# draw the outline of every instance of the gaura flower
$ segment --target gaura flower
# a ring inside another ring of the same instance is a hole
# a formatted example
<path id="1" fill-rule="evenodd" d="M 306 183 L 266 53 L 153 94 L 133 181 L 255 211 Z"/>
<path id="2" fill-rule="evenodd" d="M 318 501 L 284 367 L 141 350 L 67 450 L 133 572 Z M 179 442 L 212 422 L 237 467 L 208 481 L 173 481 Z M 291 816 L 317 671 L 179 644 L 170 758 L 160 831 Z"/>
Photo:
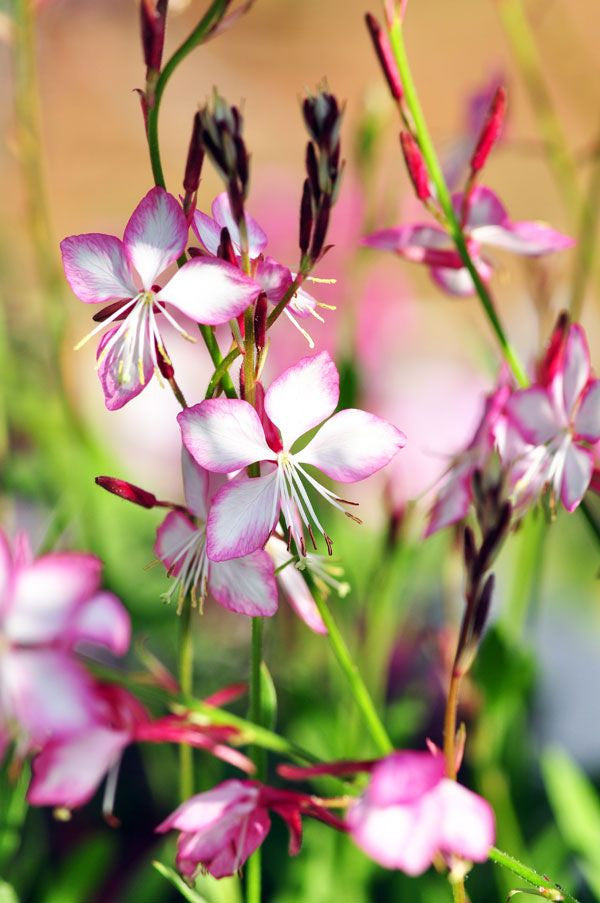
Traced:
<path id="1" fill-rule="evenodd" d="M 292 285 L 295 275 L 289 268 L 263 253 L 267 245 L 267 236 L 258 223 L 249 214 L 245 213 L 251 274 L 271 304 L 276 305 Z M 214 199 L 211 207 L 212 217 L 197 210 L 194 214 L 193 227 L 195 233 L 208 253 L 213 256 L 217 254 L 221 240 L 221 230 L 227 228 L 236 256 L 240 261 L 242 252 L 239 228 L 233 217 L 227 192 L 223 192 Z M 306 339 L 310 347 L 314 347 L 314 343 L 308 332 L 302 327 L 297 318 L 305 319 L 311 316 L 323 323 L 323 319 L 316 308 L 334 310 L 332 306 L 318 301 L 300 286 L 284 310 L 285 315 Z M 335 281 L 308 277 L 310 281 L 324 283 Z"/>
<path id="2" fill-rule="evenodd" d="M 481 278 L 488 282 L 494 270 L 491 262 L 482 255 L 482 245 L 494 246 L 524 256 L 541 256 L 568 248 L 574 244 L 573 240 L 542 223 L 531 221 L 512 221 L 500 200 L 490 189 L 477 186 L 468 196 L 463 224 L 469 250 Z M 407 260 L 427 266 L 432 279 L 445 291 L 452 295 L 469 296 L 475 291 L 472 279 L 447 232 L 438 224 L 419 223 L 376 231 L 362 240 L 366 246 L 393 252 Z M 464 193 L 453 194 L 452 202 L 456 215 L 463 220 Z"/>
<path id="3" fill-rule="evenodd" d="M 420 875 L 441 855 L 452 865 L 451 857 L 457 856 L 470 862 L 481 862 L 486 859 L 495 838 L 494 813 L 486 801 L 455 781 L 445 777 L 444 757 L 432 744 L 429 751 L 397 751 L 379 760 L 365 761 L 340 761 L 305 767 L 279 765 L 277 772 L 286 779 L 297 780 L 322 775 L 349 775 L 362 771 L 370 773 L 370 781 L 365 791 L 349 805 L 344 824 L 358 846 L 373 859 L 386 868 L 399 869 L 412 876 Z"/>
<path id="4" fill-rule="evenodd" d="M 420 751 L 401 751 L 393 754 L 375 764 L 367 790 L 350 806 L 345 821 L 356 844 L 373 859 L 386 868 L 400 869 L 413 877 L 423 873 L 439 854 L 444 857 L 458 856 L 470 862 L 484 862 L 495 839 L 494 814 L 486 801 L 458 783 L 445 777 L 443 756 Z"/>
<path id="5" fill-rule="evenodd" d="M 177 592 L 180 608 L 186 596 L 190 594 L 194 605 L 199 598 L 201 602 L 208 593 L 220 604 L 231 611 L 250 616 L 271 616 L 276 612 L 278 603 L 273 560 L 265 551 L 255 551 L 243 557 L 221 562 L 210 561 L 206 553 L 206 523 L 212 497 L 223 484 L 223 478 L 206 470 L 194 461 L 185 448 L 182 452 L 182 472 L 187 511 L 172 510 L 158 528 L 155 552 L 173 578 L 173 587 L 164 595 L 167 600 Z"/>
<path id="6" fill-rule="evenodd" d="M 207 521 L 207 554 L 212 561 L 221 561 L 246 555 L 264 546 L 282 511 L 288 536 L 294 539 L 301 554 L 305 554 L 304 527 L 313 539 L 313 526 L 322 534 L 331 554 L 332 542 L 321 523 L 310 499 L 307 485 L 335 507 L 353 518 L 343 507 L 347 502 L 317 481 L 305 468 L 311 464 L 333 479 L 345 483 L 358 482 L 384 467 L 405 443 L 405 436 L 388 422 L 360 410 L 347 409 L 332 416 L 339 399 L 339 374 L 329 354 L 323 352 L 312 357 L 306 357 L 280 375 L 266 392 L 264 402 L 265 413 L 280 433 L 281 441 L 275 449 L 268 444 L 260 417 L 247 401 L 228 399 L 208 399 L 178 414 L 184 445 L 200 466 L 217 473 L 233 473 L 255 462 L 266 462 L 269 473 L 249 480 L 243 473 L 224 485 L 214 497 Z M 292 451 L 298 439 L 329 417 L 304 448 Z M 298 526 L 297 512 L 302 520 Z"/>
<path id="7" fill-rule="evenodd" d="M 584 331 L 578 323 L 564 329 L 564 342 L 551 343 L 547 360 L 547 382 L 513 393 L 506 406 L 506 411 L 509 422 L 525 441 L 535 448 L 537 455 L 535 472 L 542 483 L 550 483 L 567 511 L 572 512 L 580 503 L 591 482 L 594 464 L 593 446 L 600 440 L 600 380 L 592 378 L 589 351 Z"/>
<path id="8" fill-rule="evenodd" d="M 119 408 L 140 393 L 163 364 L 171 365 L 160 332 L 157 317 L 161 316 L 184 337 L 191 338 L 170 312 L 171 307 L 198 323 L 216 325 L 224 323 L 242 313 L 259 295 L 261 288 L 232 264 L 216 258 L 197 257 L 184 264 L 161 289 L 155 283 L 160 274 L 178 259 L 185 249 L 189 228 L 176 198 L 157 186 L 145 196 L 135 209 L 125 229 L 123 240 L 111 235 L 93 233 L 67 237 L 60 243 L 66 279 L 77 297 L 84 302 L 110 305 L 94 316 L 102 321 L 77 347 L 108 326 L 119 321 L 104 336 L 99 347 L 97 364 L 107 406 L 110 410 Z"/>
<path id="9" fill-rule="evenodd" d="M 22 533 L 17 539 L 12 550 L 4 533 L 0 530 L 0 755 L 11 738 L 16 737 L 20 753 L 44 744 L 51 738 L 68 736 L 85 730 L 94 722 L 98 707 L 93 680 L 74 653 L 74 648 L 83 643 L 105 648 L 116 655 L 125 654 L 130 643 L 130 618 L 118 597 L 100 589 L 101 562 L 93 556 L 74 552 L 51 553 L 34 560 L 26 537 Z"/>
<path id="10" fill-rule="evenodd" d="M 118 771 L 123 752 L 128 745 L 135 742 L 177 742 L 203 749 L 246 772 L 252 771 L 252 764 L 244 755 L 224 744 L 237 730 L 228 727 L 202 726 L 188 723 L 184 717 L 172 715 L 152 720 L 140 702 L 127 691 L 114 685 L 97 684 L 95 688 L 96 704 L 95 720 L 89 727 L 71 736 L 54 738 L 47 742 L 32 762 L 33 776 L 27 795 L 28 802 L 33 805 L 58 807 L 70 810 L 83 805 L 91 799 L 102 780 L 107 777 L 103 811 L 108 816 L 112 814 Z"/>
<path id="11" fill-rule="evenodd" d="M 161 833 L 174 829 L 181 831 L 177 845 L 176 866 L 184 876 L 192 878 L 202 869 L 217 879 L 235 874 L 265 839 L 271 827 L 269 810 L 278 814 L 286 823 L 290 831 L 289 855 L 296 855 L 300 849 L 302 837 L 302 815 L 313 817 L 343 831 L 343 823 L 329 813 L 317 798 L 293 791 L 276 789 L 254 781 L 227 780 L 206 792 L 195 795 L 181 805 L 156 830 Z"/>

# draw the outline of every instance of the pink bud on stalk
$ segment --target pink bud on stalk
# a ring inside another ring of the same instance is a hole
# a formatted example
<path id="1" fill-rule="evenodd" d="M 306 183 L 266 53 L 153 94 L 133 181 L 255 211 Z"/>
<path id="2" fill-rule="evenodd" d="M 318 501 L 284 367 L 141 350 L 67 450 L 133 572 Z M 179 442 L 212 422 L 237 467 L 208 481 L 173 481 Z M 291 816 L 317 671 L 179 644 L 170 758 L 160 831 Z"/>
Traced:
<path id="1" fill-rule="evenodd" d="M 128 501 L 132 502 L 145 508 L 150 509 L 159 504 L 155 495 L 135 485 L 120 479 L 108 476 L 99 476 L 95 478 L 95 483 L 110 492 Z"/>
<path id="2" fill-rule="evenodd" d="M 504 86 L 499 86 L 495 93 L 470 162 L 472 174 L 479 172 L 483 167 L 492 149 L 499 137 L 502 129 L 506 111 L 507 98 Z"/>
<path id="3" fill-rule="evenodd" d="M 148 72 L 160 72 L 164 42 L 168 0 L 141 0 L 140 7 L 142 44 L 145 62 Z"/>
<path id="4" fill-rule="evenodd" d="M 420 150 L 412 134 L 406 131 L 401 131 L 400 136 L 401 146 L 408 172 L 410 178 L 417 196 L 421 201 L 425 201 L 429 199 L 431 195 L 427 170 Z"/>
<path id="5" fill-rule="evenodd" d="M 403 88 L 387 35 L 377 20 L 371 13 L 366 13 L 365 19 L 381 68 L 386 79 L 393 98 L 397 101 L 401 100 L 403 96 Z"/>
<path id="6" fill-rule="evenodd" d="M 189 145 L 183 182 L 185 193 L 183 204 L 184 213 L 189 220 L 193 213 L 196 203 L 196 195 L 199 185 L 201 172 L 204 156 L 204 147 L 202 141 L 202 125 L 199 112 L 196 112 L 193 121 L 192 132 Z"/>

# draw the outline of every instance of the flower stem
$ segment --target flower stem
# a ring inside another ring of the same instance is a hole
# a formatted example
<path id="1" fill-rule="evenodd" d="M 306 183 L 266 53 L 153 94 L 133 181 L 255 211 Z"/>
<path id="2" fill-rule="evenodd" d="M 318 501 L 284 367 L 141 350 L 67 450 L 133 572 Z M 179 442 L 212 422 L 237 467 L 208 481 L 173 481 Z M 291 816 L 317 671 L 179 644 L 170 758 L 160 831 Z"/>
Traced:
<path id="1" fill-rule="evenodd" d="M 348 648 L 335 622 L 328 606 L 321 594 L 313 588 L 313 593 L 318 610 L 328 630 L 328 639 L 334 655 L 348 682 L 352 695 L 364 721 L 366 727 L 380 755 L 387 755 L 393 751 L 393 745 L 375 707 L 370 695 Z"/>
<path id="2" fill-rule="evenodd" d="M 184 605 L 181 617 L 181 628 L 179 662 L 179 678 L 181 691 L 184 696 L 191 696 L 193 685 L 193 638 L 191 628 L 191 618 L 192 608 L 188 599 L 188 604 Z M 192 747 L 183 743 L 180 747 L 180 796 L 182 801 L 187 800 L 194 792 L 193 754 Z"/>
<path id="3" fill-rule="evenodd" d="M 253 617 L 252 622 L 250 692 L 250 720 L 260 727 L 262 718 L 261 681 L 262 641 L 262 629 L 263 625 L 261 617 Z M 260 845 L 249 859 L 247 867 L 246 892 L 247 903 L 260 903 L 262 896 L 262 853 Z M 264 750 L 258 745 L 252 749 L 252 758 L 256 766 L 256 778 L 263 781 L 265 777 L 266 758 Z"/>
<path id="4" fill-rule="evenodd" d="M 446 218 L 448 228 L 457 250 L 472 279 L 485 314 L 496 337 L 504 357 L 520 387 L 527 385 L 527 377 L 520 361 L 507 336 L 497 313 L 489 290 L 481 278 L 470 255 L 462 228 L 454 211 L 449 191 L 429 132 L 412 77 L 405 46 L 401 21 L 397 17 L 390 28 L 390 40 L 405 94 L 405 101 L 414 123 L 417 140 L 430 176 L 435 187 L 437 197 Z"/>
<path id="5" fill-rule="evenodd" d="M 592 164 L 592 170 L 582 206 L 580 215 L 574 265 L 572 291 L 569 309 L 572 319 L 577 321 L 580 317 L 586 290 L 593 267 L 597 244 L 598 227 L 600 219 L 600 147 L 595 152 Z"/>
<path id="6" fill-rule="evenodd" d="M 454 903 L 465 903 L 466 899 L 464 884 L 464 880 L 450 882 L 451 884 Z"/>
<path id="7" fill-rule="evenodd" d="M 461 675 L 454 668 L 450 680 L 445 713 L 444 726 L 444 752 L 446 767 L 446 774 L 451 780 L 456 780 L 456 758 L 455 745 L 457 714 L 461 679 Z"/>
<path id="8" fill-rule="evenodd" d="M 553 882 L 548 878 L 506 853 L 493 846 L 489 853 L 489 859 L 495 863 L 508 869 L 538 889 L 549 891 L 544 895 L 548 900 L 559 901 L 565 901 L 565 903 L 578 903 L 577 899 L 568 893 L 561 887 Z"/>

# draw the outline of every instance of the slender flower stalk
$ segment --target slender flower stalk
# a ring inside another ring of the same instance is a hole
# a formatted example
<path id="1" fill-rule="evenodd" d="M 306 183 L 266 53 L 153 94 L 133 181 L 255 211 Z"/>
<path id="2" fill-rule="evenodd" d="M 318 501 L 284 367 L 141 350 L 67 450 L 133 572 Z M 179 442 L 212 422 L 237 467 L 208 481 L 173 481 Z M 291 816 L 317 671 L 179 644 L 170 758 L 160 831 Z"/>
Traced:
<path id="1" fill-rule="evenodd" d="M 435 189 L 437 197 L 447 221 L 448 228 L 457 250 L 472 279 L 486 316 L 499 343 L 502 353 L 518 384 L 524 387 L 527 383 L 527 377 L 520 361 L 505 332 L 496 310 L 491 294 L 482 279 L 470 255 L 462 228 L 453 208 L 451 197 L 431 138 L 415 87 L 405 47 L 402 24 L 397 16 L 390 26 L 390 41 L 404 90 L 405 102 L 414 123 L 415 133 L 422 155 Z"/>
<path id="2" fill-rule="evenodd" d="M 193 678 L 194 656 L 193 635 L 191 629 L 191 620 L 192 608 L 189 604 L 184 606 L 181 615 L 180 629 L 179 676 L 181 692 L 186 697 L 191 696 L 193 691 Z M 193 748 L 186 744 L 181 744 L 179 752 L 180 762 L 180 796 L 182 803 L 194 793 L 194 773 Z"/>

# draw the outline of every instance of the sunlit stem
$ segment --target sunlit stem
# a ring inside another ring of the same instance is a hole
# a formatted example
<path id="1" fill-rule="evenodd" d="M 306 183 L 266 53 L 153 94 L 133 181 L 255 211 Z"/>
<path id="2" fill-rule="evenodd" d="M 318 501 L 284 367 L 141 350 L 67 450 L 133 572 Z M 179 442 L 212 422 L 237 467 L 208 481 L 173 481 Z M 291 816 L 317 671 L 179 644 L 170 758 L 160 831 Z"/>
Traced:
<path id="1" fill-rule="evenodd" d="M 481 278 L 470 255 L 464 234 L 453 208 L 450 195 L 427 125 L 414 84 L 405 47 L 401 20 L 397 17 L 390 28 L 390 40 L 405 94 L 405 102 L 414 122 L 415 132 L 426 166 L 435 188 L 437 197 L 447 221 L 447 227 L 459 254 L 472 279 L 485 314 L 495 335 L 503 355 L 515 379 L 520 386 L 527 386 L 527 377 L 515 351 L 510 343 L 496 311 L 494 303 L 489 290 Z"/>
<path id="2" fill-rule="evenodd" d="M 506 868 L 526 881 L 537 889 L 543 889 L 548 892 L 544 895 L 546 899 L 556 901 L 565 901 L 565 903 L 578 903 L 577 899 L 567 892 L 561 887 L 551 881 L 548 877 L 543 875 L 506 853 L 493 846 L 489 853 L 489 859 L 495 863 Z"/>
<path id="3" fill-rule="evenodd" d="M 181 630 L 179 658 L 179 679 L 181 691 L 184 697 L 192 695 L 193 685 L 193 637 L 191 627 L 191 619 L 192 607 L 189 603 L 183 606 L 180 621 Z M 180 764 L 180 797 L 183 802 L 190 797 L 194 791 L 193 748 L 187 744 L 183 743 L 179 746 Z"/>

